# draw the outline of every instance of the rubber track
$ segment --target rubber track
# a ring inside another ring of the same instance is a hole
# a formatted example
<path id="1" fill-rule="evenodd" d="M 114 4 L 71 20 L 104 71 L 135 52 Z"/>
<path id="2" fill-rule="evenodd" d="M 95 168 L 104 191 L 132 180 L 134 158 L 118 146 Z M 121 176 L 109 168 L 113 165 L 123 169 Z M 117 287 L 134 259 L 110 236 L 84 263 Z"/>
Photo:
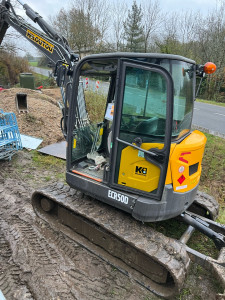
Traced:
<path id="1" fill-rule="evenodd" d="M 195 199 L 194 204 L 196 204 L 200 206 L 204 209 L 209 213 L 211 219 L 215 220 L 217 217 L 219 213 L 219 205 L 215 198 L 203 192 L 199 191 L 198 191 L 196 196 Z"/>
<path id="2" fill-rule="evenodd" d="M 32 203 L 37 214 L 41 217 L 43 217 L 42 212 L 38 211 L 36 204 L 36 200 L 43 196 L 47 197 L 71 211 L 73 211 L 97 224 L 112 234 L 123 240 L 125 242 L 133 246 L 140 251 L 145 253 L 155 261 L 166 268 L 169 272 L 173 279 L 175 284 L 173 287 L 164 285 L 163 284 L 159 285 L 151 281 L 149 289 L 158 295 L 168 297 L 178 294 L 183 285 L 190 260 L 185 250 L 185 246 L 178 241 L 171 238 L 166 237 L 162 234 L 143 224 L 135 220 L 130 216 L 105 204 L 87 196 L 85 196 L 80 192 L 60 183 L 55 184 L 42 188 L 34 192 L 32 196 Z"/>

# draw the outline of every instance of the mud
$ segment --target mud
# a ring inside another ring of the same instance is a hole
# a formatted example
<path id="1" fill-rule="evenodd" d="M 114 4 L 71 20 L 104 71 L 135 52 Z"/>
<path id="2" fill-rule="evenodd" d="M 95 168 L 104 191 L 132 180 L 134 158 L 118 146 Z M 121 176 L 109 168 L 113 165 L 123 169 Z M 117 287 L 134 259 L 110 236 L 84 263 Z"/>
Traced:
<path id="1" fill-rule="evenodd" d="M 0 178 L 0 201 L 1 205 L 0 214 L 0 287 L 7 300 L 14 299 L 22 300 L 23 299 L 96 299 L 147 299 L 149 293 L 138 285 L 133 283 L 128 277 L 115 270 L 108 264 L 96 256 L 62 233 L 56 231 L 47 224 L 38 218 L 33 211 L 30 201 L 30 197 L 37 182 L 35 181 L 33 185 L 18 178 L 20 174 L 13 169 L 13 162 L 0 162 L 1 173 Z M 25 162 L 27 158 L 21 157 L 21 161 Z M 151 299 L 157 299 L 153 295 Z"/>
<path id="2" fill-rule="evenodd" d="M 85 300 L 94 299 L 107 299 L 154 300 L 159 298 L 139 285 L 130 278 L 121 273 L 106 262 L 81 246 L 79 240 L 73 239 L 49 225 L 35 215 L 31 206 L 30 197 L 35 188 L 46 183 L 43 177 L 43 169 L 33 166 L 31 154 L 23 151 L 17 154 L 12 161 L 0 161 L 0 278 L 0 287 L 7 300 L 38 299 L 54 300 L 71 299 Z M 177 299 L 204 299 L 207 295 L 209 299 L 215 299 L 219 288 L 207 272 L 201 270 L 194 264 L 183 290 Z M 34 177 L 26 177 L 28 172 L 32 172 Z M 45 169 L 45 175 L 52 172 L 51 170 Z M 19 168 L 19 164 L 28 166 L 26 168 Z"/>

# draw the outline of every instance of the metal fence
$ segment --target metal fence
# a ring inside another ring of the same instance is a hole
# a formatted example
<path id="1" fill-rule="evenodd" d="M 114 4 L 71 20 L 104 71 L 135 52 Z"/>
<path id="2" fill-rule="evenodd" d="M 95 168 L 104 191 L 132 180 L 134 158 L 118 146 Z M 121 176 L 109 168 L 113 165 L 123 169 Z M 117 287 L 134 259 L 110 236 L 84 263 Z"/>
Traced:
<path id="1" fill-rule="evenodd" d="M 17 150 L 22 149 L 22 145 L 19 131 L 17 122 L 16 117 L 14 113 L 7 113 L 0 109 L 0 159 L 8 159 L 10 160 L 11 158 L 15 153 Z"/>

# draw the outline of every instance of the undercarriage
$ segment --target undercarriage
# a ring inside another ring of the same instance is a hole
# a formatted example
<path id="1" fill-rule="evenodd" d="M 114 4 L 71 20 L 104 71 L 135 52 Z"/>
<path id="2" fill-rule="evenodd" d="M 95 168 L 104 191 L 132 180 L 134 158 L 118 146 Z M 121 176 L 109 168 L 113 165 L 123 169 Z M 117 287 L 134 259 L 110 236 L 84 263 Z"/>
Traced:
<path id="1" fill-rule="evenodd" d="M 220 282 L 223 287 L 225 287 L 225 241 L 224 237 L 225 227 L 213 221 L 216 217 L 218 213 L 218 205 L 214 198 L 198 191 L 194 204 L 190 207 L 191 212 L 186 212 L 180 216 L 181 221 L 188 222 L 184 219 L 188 218 L 192 220 L 185 232 L 179 240 L 167 237 L 149 226 L 133 219 L 129 214 L 125 213 L 85 195 L 82 193 L 60 183 L 57 183 L 50 186 L 35 191 L 32 197 L 32 204 L 37 215 L 46 221 L 60 227 L 60 230 L 69 230 L 72 235 L 74 231 L 85 238 L 97 246 L 95 254 L 105 260 L 121 272 L 132 278 L 142 286 L 158 295 L 166 298 L 170 298 L 179 293 L 183 285 L 190 263 L 190 259 L 198 263 L 211 272 Z M 217 260 L 202 254 L 186 246 L 186 244 L 194 230 L 195 223 L 200 224 L 206 227 L 201 231 L 209 236 L 208 231 L 212 234 L 215 243 L 220 252 Z"/>

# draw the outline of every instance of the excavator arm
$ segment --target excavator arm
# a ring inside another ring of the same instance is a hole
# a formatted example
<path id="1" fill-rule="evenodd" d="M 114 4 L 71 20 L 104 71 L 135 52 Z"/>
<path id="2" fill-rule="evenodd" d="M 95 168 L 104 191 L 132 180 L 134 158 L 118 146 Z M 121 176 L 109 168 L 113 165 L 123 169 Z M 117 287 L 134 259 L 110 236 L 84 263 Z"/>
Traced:
<path id="1" fill-rule="evenodd" d="M 30 24 L 20 16 L 17 15 L 10 0 L 3 0 L 0 4 L 0 46 L 4 38 L 7 30 L 11 26 L 46 56 L 49 60 L 50 64 L 54 69 L 54 75 L 57 85 L 60 87 L 61 91 L 63 105 L 60 105 L 62 112 L 61 130 L 66 138 L 67 132 L 67 121 L 69 106 L 69 96 L 72 84 L 72 75 L 74 66 L 80 57 L 71 50 L 66 39 L 55 31 L 53 27 L 46 22 L 43 18 L 28 5 L 23 3 L 21 0 L 17 0 L 23 7 L 28 17 L 42 29 L 40 30 Z"/>
<path id="2" fill-rule="evenodd" d="M 70 67 L 73 67 L 74 62 L 78 61 L 79 56 L 73 53 L 68 44 L 67 40 L 56 32 L 53 27 L 48 24 L 43 18 L 28 5 L 23 3 L 22 1 L 19 1 L 23 7 L 26 13 L 26 15 L 42 29 L 41 31 L 31 25 L 20 16 L 17 15 L 12 5 L 9 0 L 3 0 L 0 5 L 0 45 L 2 42 L 4 37 L 9 26 L 11 26 L 30 42 L 47 57 L 54 66 L 58 63 L 62 62 Z"/>
<path id="3" fill-rule="evenodd" d="M 1 4 L 0 9 L 0 44 L 1 46 L 4 37 L 9 26 L 7 22 L 3 19 L 3 10 L 4 12 L 3 8 L 4 8 Z"/>

